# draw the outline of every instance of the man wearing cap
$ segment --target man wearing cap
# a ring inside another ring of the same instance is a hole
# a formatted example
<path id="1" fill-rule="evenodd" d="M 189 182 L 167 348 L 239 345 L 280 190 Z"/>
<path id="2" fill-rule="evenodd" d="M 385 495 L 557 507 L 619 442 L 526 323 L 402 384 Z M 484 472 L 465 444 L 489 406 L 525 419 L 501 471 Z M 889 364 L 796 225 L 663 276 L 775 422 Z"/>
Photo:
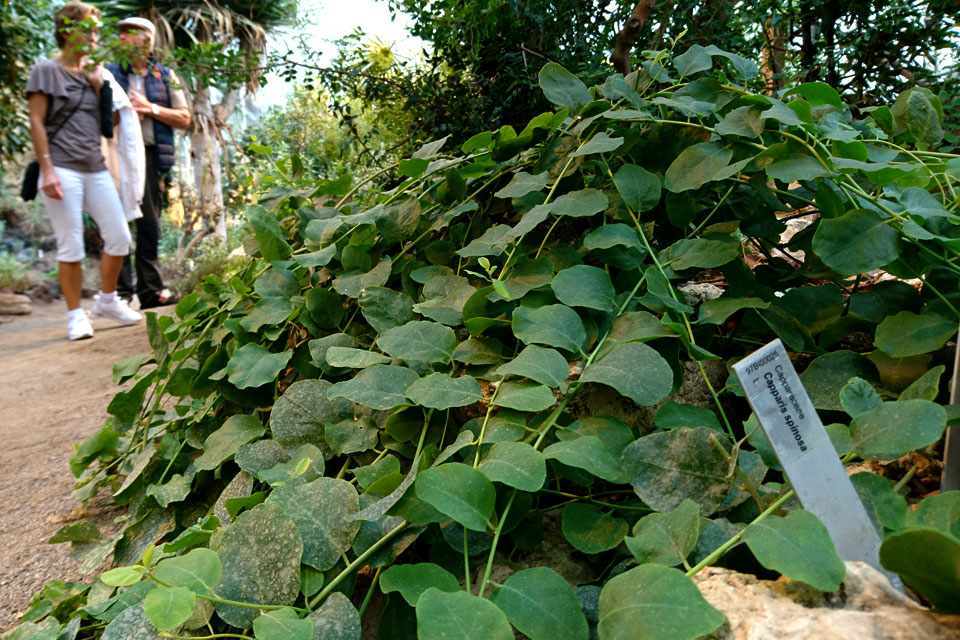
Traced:
<path id="1" fill-rule="evenodd" d="M 192 121 L 184 94 L 173 71 L 156 61 L 152 54 L 156 29 L 153 23 L 143 18 L 131 17 L 116 23 L 120 33 L 120 41 L 130 60 L 124 63 L 109 63 L 107 67 L 128 95 L 134 110 L 139 115 L 146 154 L 146 182 L 141 209 L 143 216 L 135 221 L 137 232 L 135 255 L 136 291 L 142 310 L 167 303 L 170 295 L 164 287 L 158 262 L 159 220 L 161 209 L 161 180 L 175 163 L 174 129 L 186 129 Z M 118 284 L 118 292 L 123 298 L 132 299 L 134 288 L 129 258 L 127 256 Z"/>

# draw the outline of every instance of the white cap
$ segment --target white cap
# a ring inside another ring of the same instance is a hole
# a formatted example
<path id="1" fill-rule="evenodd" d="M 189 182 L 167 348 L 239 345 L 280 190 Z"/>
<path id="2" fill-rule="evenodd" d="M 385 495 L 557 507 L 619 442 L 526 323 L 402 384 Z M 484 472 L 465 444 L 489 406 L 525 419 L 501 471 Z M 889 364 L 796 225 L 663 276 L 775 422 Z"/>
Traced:
<path id="1" fill-rule="evenodd" d="M 138 17 L 130 17 L 122 20 L 115 24 L 118 29 L 126 27 L 140 29 L 148 32 L 153 37 L 156 33 L 156 27 L 152 22 L 146 19 Z"/>

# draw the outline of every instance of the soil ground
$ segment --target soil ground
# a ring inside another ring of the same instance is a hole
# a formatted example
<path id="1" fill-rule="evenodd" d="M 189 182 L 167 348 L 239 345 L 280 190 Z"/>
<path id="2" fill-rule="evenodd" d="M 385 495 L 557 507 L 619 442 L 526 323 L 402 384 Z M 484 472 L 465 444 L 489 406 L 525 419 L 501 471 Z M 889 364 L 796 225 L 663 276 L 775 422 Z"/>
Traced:
<path id="1" fill-rule="evenodd" d="M 98 429 L 106 417 L 106 406 L 118 389 L 112 382 L 112 365 L 121 359 L 150 351 L 143 324 L 119 327 L 108 320 L 94 319 L 95 337 L 73 343 L 67 340 L 63 301 L 35 304 L 33 313 L 25 316 L 0 316 L 0 506 L 0 631 L 13 625 L 34 594 L 48 579 L 87 581 L 91 578 L 79 575 L 69 554 L 69 544 L 51 545 L 45 543 L 62 525 L 86 518 L 96 523 L 106 536 L 113 531 L 117 513 L 106 507 L 94 508 L 84 513 L 70 496 L 75 481 L 67 463 L 75 445 Z"/>

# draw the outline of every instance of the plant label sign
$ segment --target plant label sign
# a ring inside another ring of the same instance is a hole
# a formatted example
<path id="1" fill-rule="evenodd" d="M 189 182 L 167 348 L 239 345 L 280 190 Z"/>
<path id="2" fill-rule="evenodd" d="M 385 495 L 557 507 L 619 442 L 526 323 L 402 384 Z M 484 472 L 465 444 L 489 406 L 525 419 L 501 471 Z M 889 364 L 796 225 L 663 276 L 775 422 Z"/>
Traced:
<path id="1" fill-rule="evenodd" d="M 881 540 L 850 480 L 781 341 L 777 339 L 756 351 L 732 367 L 760 424 L 770 443 L 803 508 L 815 514 L 824 523 L 835 545 L 838 554 L 843 560 L 862 561 L 886 573 L 880 566 L 878 556 Z"/>

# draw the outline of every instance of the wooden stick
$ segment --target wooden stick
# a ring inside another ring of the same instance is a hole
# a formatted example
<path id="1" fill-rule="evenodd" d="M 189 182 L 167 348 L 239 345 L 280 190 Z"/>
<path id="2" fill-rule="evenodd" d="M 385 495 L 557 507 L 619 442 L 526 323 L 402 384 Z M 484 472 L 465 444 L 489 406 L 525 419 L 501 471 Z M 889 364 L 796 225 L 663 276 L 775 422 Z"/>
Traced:
<path id="1" fill-rule="evenodd" d="M 947 431 L 945 442 L 943 466 L 940 491 L 942 492 L 960 489 L 960 429 L 951 426 Z M 960 365 L 960 336 L 958 336 L 951 387 L 950 400 L 951 405 L 960 405 Z"/>

